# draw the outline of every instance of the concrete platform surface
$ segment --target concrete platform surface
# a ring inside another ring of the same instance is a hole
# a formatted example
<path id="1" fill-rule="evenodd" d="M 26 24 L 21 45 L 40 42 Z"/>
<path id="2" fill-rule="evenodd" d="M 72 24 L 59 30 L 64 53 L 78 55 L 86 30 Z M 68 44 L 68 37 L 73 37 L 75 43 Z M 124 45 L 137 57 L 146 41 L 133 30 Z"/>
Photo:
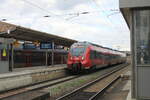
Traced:
<path id="1" fill-rule="evenodd" d="M 66 76 L 66 69 L 65 71 L 66 66 L 64 65 L 58 65 L 51 67 L 39 68 L 38 67 L 35 69 L 30 69 L 30 70 L 28 69 L 15 72 L 6 73 L 2 74 L 0 74 L 0 92 L 12 89 L 17 88 L 24 86 L 30 85 L 41 82 L 49 80 L 51 80 L 62 77 Z"/>
<path id="2" fill-rule="evenodd" d="M 60 65 L 56 65 L 45 67 L 47 66 L 43 66 L 39 67 L 41 66 L 37 67 L 23 68 L 18 68 L 13 70 L 15 71 L 11 72 L 5 73 L 0 74 L 0 79 L 13 77 L 16 76 L 25 75 L 29 74 L 42 72 L 47 71 L 54 71 L 58 70 L 56 71 L 61 70 L 66 68 L 66 65 L 64 64 Z"/>

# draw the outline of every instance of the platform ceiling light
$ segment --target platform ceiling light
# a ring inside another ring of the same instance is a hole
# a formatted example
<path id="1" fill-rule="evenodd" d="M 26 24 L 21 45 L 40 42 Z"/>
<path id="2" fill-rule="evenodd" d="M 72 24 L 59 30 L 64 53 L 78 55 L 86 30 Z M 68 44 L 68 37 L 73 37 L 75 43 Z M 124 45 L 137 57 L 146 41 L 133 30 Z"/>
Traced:
<path id="1" fill-rule="evenodd" d="M 7 34 L 10 34 L 10 30 L 7 30 Z"/>
<path id="2" fill-rule="evenodd" d="M 40 42 L 38 41 L 34 41 L 36 42 L 33 42 L 37 47 L 40 46 Z"/>
<path id="3" fill-rule="evenodd" d="M 18 40 L 17 40 L 13 42 L 13 46 L 15 47 L 19 47 L 20 44 Z"/>

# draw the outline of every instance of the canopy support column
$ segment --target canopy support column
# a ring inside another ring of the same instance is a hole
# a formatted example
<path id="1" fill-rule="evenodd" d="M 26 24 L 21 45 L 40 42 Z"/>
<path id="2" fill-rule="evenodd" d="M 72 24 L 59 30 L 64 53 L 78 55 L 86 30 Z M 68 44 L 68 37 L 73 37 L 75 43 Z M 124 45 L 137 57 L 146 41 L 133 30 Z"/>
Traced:
<path id="1" fill-rule="evenodd" d="M 51 55 L 52 59 L 52 64 L 51 64 L 53 67 L 54 63 L 54 48 L 55 44 L 56 43 L 52 42 L 52 57 Z"/>
<path id="2" fill-rule="evenodd" d="M 13 71 L 14 65 L 14 47 L 12 43 L 11 46 L 11 67 L 10 71 Z"/>
<path id="3" fill-rule="evenodd" d="M 45 61 L 46 59 L 45 66 L 48 66 L 48 50 L 46 50 L 45 56 L 46 54 L 46 58 Z"/>

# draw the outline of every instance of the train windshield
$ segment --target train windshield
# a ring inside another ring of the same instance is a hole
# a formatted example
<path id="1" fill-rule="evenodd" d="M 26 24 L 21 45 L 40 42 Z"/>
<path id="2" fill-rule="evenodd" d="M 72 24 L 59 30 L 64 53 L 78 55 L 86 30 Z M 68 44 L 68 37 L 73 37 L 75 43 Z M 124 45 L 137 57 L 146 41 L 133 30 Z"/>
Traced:
<path id="1" fill-rule="evenodd" d="M 71 55 L 74 56 L 83 56 L 86 49 L 85 47 L 74 47 L 70 49 Z"/>

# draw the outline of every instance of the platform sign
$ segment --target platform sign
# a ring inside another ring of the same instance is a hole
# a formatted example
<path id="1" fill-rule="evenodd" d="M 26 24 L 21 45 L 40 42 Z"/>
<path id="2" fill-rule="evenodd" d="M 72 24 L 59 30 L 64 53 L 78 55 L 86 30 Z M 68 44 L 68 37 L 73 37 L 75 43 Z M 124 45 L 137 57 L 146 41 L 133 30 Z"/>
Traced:
<path id="1" fill-rule="evenodd" d="M 40 49 L 52 49 L 52 43 L 50 42 L 42 42 L 40 45 Z"/>
<path id="2" fill-rule="evenodd" d="M 7 53 L 8 53 L 6 49 L 5 48 L 1 50 L 0 51 L 0 60 L 3 61 L 7 61 L 8 60 L 8 56 Z"/>
<path id="3" fill-rule="evenodd" d="M 58 49 L 64 49 L 64 47 L 63 46 L 55 45 L 55 47 L 53 48 Z"/>
<path id="4" fill-rule="evenodd" d="M 9 58 L 8 60 L 9 56 L 9 49 L 7 44 L 1 44 L 0 49 L 0 73 L 10 72 L 9 71 Z"/>
<path id="5" fill-rule="evenodd" d="M 32 43 L 24 43 L 23 45 L 23 49 L 36 49 L 36 45 Z"/>
<path id="6" fill-rule="evenodd" d="M 6 49 L 3 49 L 2 52 L 2 56 L 5 57 L 7 56 Z"/>

